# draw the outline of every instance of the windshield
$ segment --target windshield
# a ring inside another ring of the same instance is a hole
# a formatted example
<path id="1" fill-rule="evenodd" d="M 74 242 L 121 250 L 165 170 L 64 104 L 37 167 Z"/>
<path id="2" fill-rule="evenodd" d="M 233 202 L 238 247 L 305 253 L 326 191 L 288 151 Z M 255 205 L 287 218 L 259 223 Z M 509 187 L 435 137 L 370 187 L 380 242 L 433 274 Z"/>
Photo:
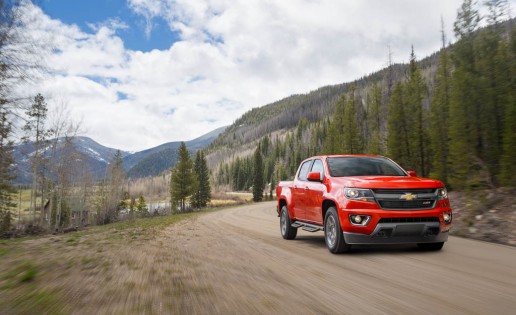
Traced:
<path id="1" fill-rule="evenodd" d="M 356 176 L 407 176 L 405 172 L 398 166 L 387 158 L 363 157 L 333 157 L 327 159 L 327 162 L 330 174 L 333 177 Z"/>

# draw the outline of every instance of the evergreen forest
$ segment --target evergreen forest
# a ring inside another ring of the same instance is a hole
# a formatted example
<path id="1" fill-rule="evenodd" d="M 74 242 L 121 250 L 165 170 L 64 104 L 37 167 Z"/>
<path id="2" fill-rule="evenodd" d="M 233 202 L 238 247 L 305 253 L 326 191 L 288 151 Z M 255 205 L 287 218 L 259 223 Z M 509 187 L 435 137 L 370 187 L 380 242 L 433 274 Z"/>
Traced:
<path id="1" fill-rule="evenodd" d="M 503 186 L 513 186 L 516 181 L 515 153 L 516 149 L 516 27 L 505 11 L 500 1 L 486 3 L 488 14 L 481 17 L 472 1 L 464 1 L 453 25 L 456 42 L 450 45 L 442 30 L 442 50 L 420 61 L 416 57 L 417 46 L 407 52 L 409 64 L 392 64 L 389 55 L 389 67 L 350 83 L 325 87 L 304 95 L 295 95 L 269 105 L 251 110 L 236 121 L 211 145 L 208 157 L 215 171 L 213 180 L 216 185 L 237 191 L 254 190 L 255 178 L 256 152 L 260 152 L 263 171 L 262 185 L 271 197 L 277 181 L 292 179 L 300 162 L 310 156 L 324 154 L 378 154 L 391 158 L 407 170 L 415 170 L 419 176 L 441 179 L 451 189 L 470 190 Z M 482 20 L 486 26 L 479 27 Z"/>

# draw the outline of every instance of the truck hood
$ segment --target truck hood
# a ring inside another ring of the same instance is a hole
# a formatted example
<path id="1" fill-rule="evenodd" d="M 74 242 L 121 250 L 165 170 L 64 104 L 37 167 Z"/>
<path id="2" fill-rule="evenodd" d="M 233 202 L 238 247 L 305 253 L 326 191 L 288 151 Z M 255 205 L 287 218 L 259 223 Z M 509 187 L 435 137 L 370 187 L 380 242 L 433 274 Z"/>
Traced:
<path id="1" fill-rule="evenodd" d="M 345 187 L 364 188 L 375 189 L 381 188 L 390 189 L 408 189 L 431 188 L 437 188 L 444 187 L 444 185 L 441 181 L 425 178 L 405 176 L 359 176 L 355 177 L 333 177 L 332 180 L 335 184 L 341 185 Z"/>

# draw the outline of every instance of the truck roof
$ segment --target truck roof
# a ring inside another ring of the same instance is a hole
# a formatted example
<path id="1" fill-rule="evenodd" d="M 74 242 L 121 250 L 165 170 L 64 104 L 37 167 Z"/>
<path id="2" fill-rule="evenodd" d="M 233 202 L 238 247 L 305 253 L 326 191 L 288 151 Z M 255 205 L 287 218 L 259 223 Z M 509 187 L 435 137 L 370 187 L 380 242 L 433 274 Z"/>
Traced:
<path id="1" fill-rule="evenodd" d="M 331 155 L 322 155 L 314 156 L 304 159 L 306 160 L 314 158 L 318 158 L 337 157 L 367 157 L 380 158 L 384 158 L 384 156 L 369 154 L 333 154 Z"/>

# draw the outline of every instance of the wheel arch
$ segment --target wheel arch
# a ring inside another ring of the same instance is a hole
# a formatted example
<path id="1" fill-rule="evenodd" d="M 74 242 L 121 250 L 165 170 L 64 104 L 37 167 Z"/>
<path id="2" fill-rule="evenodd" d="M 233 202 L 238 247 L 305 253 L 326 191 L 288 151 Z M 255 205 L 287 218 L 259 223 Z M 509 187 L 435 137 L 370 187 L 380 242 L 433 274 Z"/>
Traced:
<path id="1" fill-rule="evenodd" d="M 291 210 L 288 205 L 286 198 L 283 198 L 283 197 L 278 200 L 278 216 L 279 216 L 283 207 L 286 206 L 287 208 L 288 214 L 289 212 L 289 217 L 293 218 L 292 217 L 293 213 L 291 213 Z"/>
<path id="2" fill-rule="evenodd" d="M 330 199 L 325 199 L 322 204 L 322 213 L 323 223 L 328 209 L 333 206 L 337 210 L 338 210 L 336 202 Z"/>

